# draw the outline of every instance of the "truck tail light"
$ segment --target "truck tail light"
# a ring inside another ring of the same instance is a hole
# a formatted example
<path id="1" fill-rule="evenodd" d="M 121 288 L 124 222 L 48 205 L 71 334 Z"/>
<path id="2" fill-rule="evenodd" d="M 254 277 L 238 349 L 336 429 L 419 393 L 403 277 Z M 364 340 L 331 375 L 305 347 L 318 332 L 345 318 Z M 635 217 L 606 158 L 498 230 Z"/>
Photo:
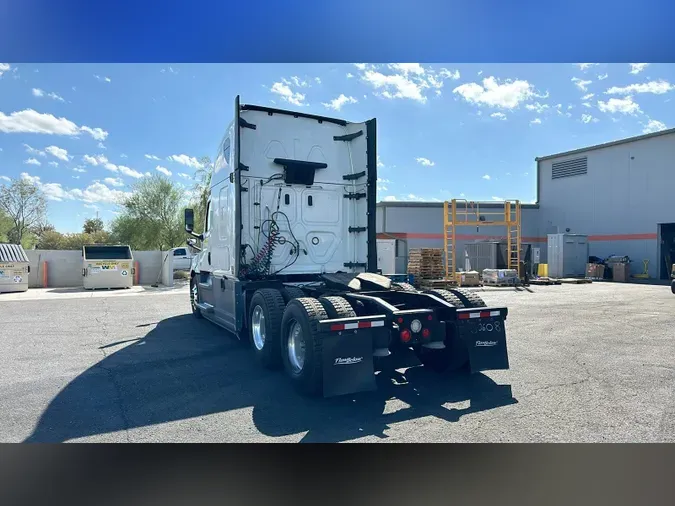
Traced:
<path id="1" fill-rule="evenodd" d="M 410 341 L 411 337 L 411 333 L 408 329 L 404 329 L 400 334 L 400 336 L 401 340 L 405 343 Z"/>
<path id="2" fill-rule="evenodd" d="M 423 338 L 429 338 L 431 333 L 429 329 L 428 328 L 424 328 L 422 332 Z"/>

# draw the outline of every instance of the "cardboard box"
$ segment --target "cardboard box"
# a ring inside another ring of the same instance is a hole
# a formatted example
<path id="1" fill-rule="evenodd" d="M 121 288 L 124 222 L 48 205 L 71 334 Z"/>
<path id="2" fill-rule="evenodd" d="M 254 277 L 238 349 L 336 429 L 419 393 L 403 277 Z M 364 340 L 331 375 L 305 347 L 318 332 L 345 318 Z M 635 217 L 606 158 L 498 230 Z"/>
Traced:
<path id="1" fill-rule="evenodd" d="M 586 266 L 586 278 L 595 279 L 604 279 L 604 272 L 605 266 L 601 264 L 589 263 Z"/>
<path id="2" fill-rule="evenodd" d="M 620 282 L 628 282 L 630 278 L 630 264 L 626 263 L 615 263 L 613 266 L 613 281 Z"/>
<path id="3" fill-rule="evenodd" d="M 476 271 L 469 271 L 467 272 L 460 272 L 460 286 L 480 286 L 480 274 Z"/>

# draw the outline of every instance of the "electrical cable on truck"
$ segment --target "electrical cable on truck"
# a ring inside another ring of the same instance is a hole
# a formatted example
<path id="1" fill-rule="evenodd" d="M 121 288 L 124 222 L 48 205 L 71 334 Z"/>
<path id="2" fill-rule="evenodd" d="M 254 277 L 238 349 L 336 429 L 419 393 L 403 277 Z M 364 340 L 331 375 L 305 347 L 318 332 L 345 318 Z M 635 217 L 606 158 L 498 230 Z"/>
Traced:
<path id="1" fill-rule="evenodd" d="M 461 370 L 469 372 L 509 368 L 505 328 L 508 311 L 503 307 L 488 307 L 476 293 L 460 289 L 421 291 L 378 274 L 376 240 L 377 125 L 375 118 L 362 123 L 241 103 L 236 97 L 233 119 L 220 145 L 218 157 L 225 157 L 232 174 L 213 173 L 203 235 L 194 233 L 194 212 L 185 210 L 185 231 L 202 242 L 190 272 L 190 303 L 194 317 L 207 319 L 250 343 L 253 355 L 264 368 L 282 368 L 290 381 L 303 392 L 329 397 L 375 389 L 375 368 L 396 364 L 405 354 L 414 353 L 421 364 L 440 373 Z"/>

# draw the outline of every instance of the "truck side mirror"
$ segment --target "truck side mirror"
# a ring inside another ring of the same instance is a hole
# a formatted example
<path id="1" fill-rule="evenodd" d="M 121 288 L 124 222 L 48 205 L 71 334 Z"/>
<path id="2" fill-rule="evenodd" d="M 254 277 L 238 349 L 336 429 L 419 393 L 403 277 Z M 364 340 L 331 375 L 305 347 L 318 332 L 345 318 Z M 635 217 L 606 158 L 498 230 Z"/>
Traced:
<path id="1" fill-rule="evenodd" d="M 184 213 L 185 229 L 188 232 L 192 232 L 194 228 L 194 213 L 193 209 L 185 209 Z"/>

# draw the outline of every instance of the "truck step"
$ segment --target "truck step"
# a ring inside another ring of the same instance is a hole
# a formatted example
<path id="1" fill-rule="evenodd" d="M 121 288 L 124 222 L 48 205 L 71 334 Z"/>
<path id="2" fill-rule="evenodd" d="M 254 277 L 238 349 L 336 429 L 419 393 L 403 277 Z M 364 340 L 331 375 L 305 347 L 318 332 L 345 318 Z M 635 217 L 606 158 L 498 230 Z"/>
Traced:
<path id="1" fill-rule="evenodd" d="M 197 303 L 195 304 L 198 308 L 206 313 L 213 313 L 214 311 L 214 306 L 210 304 L 205 302 L 200 302 L 202 303 Z"/>

